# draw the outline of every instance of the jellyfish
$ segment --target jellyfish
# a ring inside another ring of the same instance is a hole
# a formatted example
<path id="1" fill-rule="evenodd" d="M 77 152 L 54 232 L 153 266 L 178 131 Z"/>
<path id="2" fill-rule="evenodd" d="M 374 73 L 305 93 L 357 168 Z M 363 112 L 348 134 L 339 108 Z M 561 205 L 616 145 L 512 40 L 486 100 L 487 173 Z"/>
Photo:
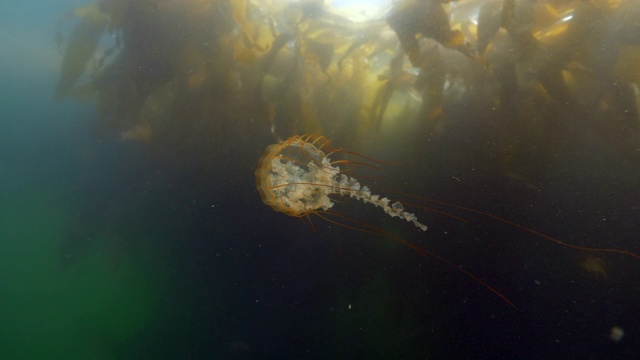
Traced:
<path id="1" fill-rule="evenodd" d="M 255 173 L 257 187 L 263 202 L 271 207 L 276 211 L 295 217 L 304 217 L 321 209 L 326 211 L 333 207 L 334 203 L 329 195 L 349 196 L 365 203 L 379 207 L 387 214 L 392 217 L 398 217 L 412 223 L 422 231 L 427 231 L 427 226 L 420 222 L 414 214 L 407 212 L 399 201 L 392 202 L 388 198 L 372 194 L 370 189 L 366 186 L 362 186 L 356 179 L 341 172 L 339 165 L 340 161 L 332 162 L 322 149 L 330 142 L 325 137 L 299 136 L 294 136 L 285 141 L 269 146 L 259 161 L 258 167 Z"/>
<path id="2" fill-rule="evenodd" d="M 274 210 L 304 220 L 310 219 L 311 214 L 337 225 L 397 241 L 407 246 L 423 256 L 435 258 L 468 276 L 495 294 L 508 304 L 515 308 L 514 304 L 500 292 L 472 273 L 464 269 L 448 259 L 409 242 L 391 232 L 352 218 L 332 210 L 335 201 L 332 196 L 349 197 L 382 209 L 387 215 L 405 220 L 413 224 L 420 231 L 427 231 L 427 226 L 418 220 L 416 215 L 405 210 L 402 203 L 373 193 L 368 187 L 349 175 L 350 167 L 358 165 L 376 167 L 382 163 L 357 153 L 329 147 L 330 140 L 322 136 L 305 135 L 291 137 L 284 141 L 268 146 L 259 161 L 255 174 L 256 185 L 263 202 Z M 472 212 L 511 226 L 567 248 L 589 252 L 622 254 L 640 261 L 640 255 L 623 249 L 590 247 L 567 243 L 535 230 L 489 213 L 466 207 L 431 199 L 417 198 L 449 207 Z M 363 161 L 331 160 L 330 156 L 339 152 L 359 157 Z M 460 220 L 464 220 L 455 216 L 429 209 Z M 393 192 L 400 195 L 411 196 L 398 192 Z M 343 164 L 348 169 L 342 170 Z"/>
<path id="3" fill-rule="evenodd" d="M 293 136 L 284 141 L 268 146 L 258 163 L 255 175 L 257 188 L 264 203 L 277 212 L 281 212 L 293 217 L 304 219 L 313 214 L 335 224 L 367 233 L 392 239 L 409 247 L 424 257 L 431 256 L 455 268 L 481 284 L 513 307 L 516 306 L 498 291 L 476 276 L 447 259 L 411 243 L 387 231 L 371 225 L 351 219 L 336 212 L 330 211 L 334 204 L 331 195 L 347 196 L 380 208 L 391 217 L 398 217 L 412 223 L 420 231 L 427 231 L 427 226 L 419 221 L 415 214 L 405 211 L 401 202 L 397 201 L 392 203 L 390 199 L 372 193 L 368 186 L 363 186 L 355 179 L 339 169 L 341 164 L 355 164 L 358 163 L 346 160 L 332 161 L 329 156 L 343 150 L 339 148 L 329 149 L 330 140 L 321 136 L 305 135 L 303 136 Z M 343 151 L 358 156 L 370 162 L 378 162 L 363 155 L 352 152 Z M 327 214 L 340 218 L 342 222 L 330 219 Z M 360 165 L 369 165 L 361 162 Z"/>

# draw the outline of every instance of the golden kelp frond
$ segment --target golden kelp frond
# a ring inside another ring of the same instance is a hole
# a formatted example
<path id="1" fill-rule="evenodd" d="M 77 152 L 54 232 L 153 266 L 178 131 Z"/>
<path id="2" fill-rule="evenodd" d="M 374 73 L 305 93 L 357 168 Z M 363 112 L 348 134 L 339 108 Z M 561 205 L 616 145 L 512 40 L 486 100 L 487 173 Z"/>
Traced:
<path id="1" fill-rule="evenodd" d="M 171 110 L 176 99 L 176 85 L 172 82 L 168 82 L 146 97 L 143 103 L 138 116 L 138 123 L 120 133 L 120 139 L 124 141 L 138 141 L 147 143 L 151 141 L 154 132 L 161 134 L 165 133 L 171 126 L 170 119 L 172 115 Z"/>
<path id="2" fill-rule="evenodd" d="M 96 3 L 76 8 L 74 11 L 75 17 L 87 19 L 95 23 L 102 23 L 108 21 L 108 15 L 103 12 L 99 4 Z"/>
<path id="3" fill-rule="evenodd" d="M 196 44 L 192 43 L 188 43 L 182 50 L 180 56 L 179 70 L 180 78 L 184 80 L 188 91 L 194 91 L 202 87 L 211 74 L 210 69 L 210 62 Z"/>
<path id="4" fill-rule="evenodd" d="M 251 28 L 251 22 L 247 21 L 248 0 L 236 0 L 231 3 L 233 21 L 235 22 L 240 29 L 243 35 L 247 38 L 248 42 L 252 45 L 254 44 L 254 36 L 253 32 L 246 28 Z"/>
<path id="5" fill-rule="evenodd" d="M 55 91 L 54 98 L 58 99 L 72 95 L 72 89 L 78 80 L 85 72 L 87 65 L 94 55 L 108 19 L 106 15 L 102 13 L 97 5 L 93 4 L 88 6 L 76 9 L 76 15 L 80 17 L 80 21 L 74 28 L 69 38 L 68 44 L 65 50 L 60 72 L 60 77 Z"/>
<path id="6" fill-rule="evenodd" d="M 100 4 L 101 10 L 109 16 L 109 20 L 108 31 L 113 32 L 118 29 L 121 29 L 124 24 L 124 20 L 130 10 L 130 4 L 131 0 L 111 0 L 109 1 L 101 1 Z"/>
<path id="7" fill-rule="evenodd" d="M 603 258 L 597 257 L 593 255 L 583 255 L 580 260 L 580 267 L 585 271 L 592 274 L 594 276 L 599 278 L 606 279 L 607 277 L 607 266 L 606 262 Z"/>
<path id="8" fill-rule="evenodd" d="M 150 126 L 146 124 L 141 125 L 137 125 L 130 129 L 122 132 L 120 135 L 120 139 L 123 141 L 136 141 L 140 142 L 147 143 L 151 140 L 152 134 Z"/>

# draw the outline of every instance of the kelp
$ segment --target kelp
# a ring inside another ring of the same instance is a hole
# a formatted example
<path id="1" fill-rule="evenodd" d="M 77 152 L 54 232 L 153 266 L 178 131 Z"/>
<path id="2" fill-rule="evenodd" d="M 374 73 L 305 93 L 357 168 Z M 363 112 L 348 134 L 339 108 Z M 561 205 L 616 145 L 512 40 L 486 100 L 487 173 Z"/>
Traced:
<path id="1" fill-rule="evenodd" d="M 64 52 L 63 61 L 61 67 L 59 80 L 55 91 L 54 98 L 58 99 L 72 95 L 74 86 L 80 77 L 84 74 L 88 63 L 93 57 L 99 42 L 107 23 L 107 16 L 100 11 L 98 4 L 95 4 L 76 9 L 75 14 L 80 20 L 73 30 L 69 38 L 68 44 Z M 57 35 L 56 41 L 60 47 L 62 35 Z"/>
<path id="2" fill-rule="evenodd" d="M 560 122 L 580 123 L 628 161 L 640 163 L 637 152 L 639 132 L 638 127 L 639 79 L 637 62 L 640 45 L 639 27 L 640 11 L 636 1 L 592 1 L 468 0 L 461 2 L 434 0 L 403 0 L 394 2 L 386 16 L 358 24 L 321 1 L 195 0 L 98 0 L 95 4 L 72 12 L 79 21 L 68 37 L 55 98 L 70 96 L 95 102 L 103 132 L 124 140 L 138 140 L 168 148 L 181 146 L 181 137 L 216 137 L 233 130 L 283 139 L 294 133 L 322 133 L 342 142 L 360 141 L 370 135 L 403 129 L 416 139 L 483 130 L 492 132 L 504 153 L 505 173 L 510 173 L 519 152 L 534 143 L 552 153 L 555 145 L 544 145 L 545 138 L 562 138 Z M 99 39 L 107 30 L 116 42 L 100 49 Z"/>

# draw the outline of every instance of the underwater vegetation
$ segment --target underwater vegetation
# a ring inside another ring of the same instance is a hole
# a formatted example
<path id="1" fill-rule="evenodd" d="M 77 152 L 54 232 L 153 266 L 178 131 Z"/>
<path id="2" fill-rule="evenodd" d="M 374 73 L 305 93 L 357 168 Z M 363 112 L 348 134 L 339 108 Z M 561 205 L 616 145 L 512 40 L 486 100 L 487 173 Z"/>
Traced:
<path id="1" fill-rule="evenodd" d="M 569 136 L 575 126 L 592 141 L 604 142 L 610 151 L 635 164 L 640 163 L 638 123 L 640 95 L 640 33 L 638 26 L 640 7 L 637 0 L 549 1 L 509 0 L 426 1 L 404 0 L 390 4 L 384 13 L 356 23 L 349 14 L 322 1 L 178 0 L 151 1 L 101 0 L 68 13 L 63 21 L 76 22 L 67 39 L 55 98 L 71 97 L 94 103 L 100 120 L 100 133 L 127 141 L 140 141 L 179 151 L 185 138 L 218 137 L 233 130 L 245 134 L 270 134 L 280 140 L 297 133 L 315 133 L 348 143 L 364 141 L 372 134 L 454 136 L 458 129 L 482 129 L 497 140 L 504 174 L 514 173 L 518 155 L 533 143 Z M 549 153 L 557 150 L 555 141 L 546 141 Z M 56 32 L 56 46 L 64 45 Z"/>

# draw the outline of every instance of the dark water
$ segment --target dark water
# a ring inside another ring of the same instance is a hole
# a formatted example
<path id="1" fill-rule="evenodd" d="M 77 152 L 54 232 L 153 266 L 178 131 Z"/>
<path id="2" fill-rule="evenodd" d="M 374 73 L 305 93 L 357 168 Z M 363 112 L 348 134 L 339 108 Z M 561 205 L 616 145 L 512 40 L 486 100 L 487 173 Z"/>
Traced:
<path id="1" fill-rule="evenodd" d="M 423 257 L 395 242 L 312 218 L 312 224 L 275 212 L 261 202 L 254 180 L 254 167 L 264 148 L 277 140 L 273 136 L 235 129 L 216 138 L 187 139 L 179 154 L 100 135 L 95 111 L 90 103 L 52 100 L 61 60 L 52 37 L 55 17 L 80 4 L 73 0 L 55 6 L 48 2 L 30 1 L 19 4 L 0 3 L 0 45 L 12 56 L 1 56 L 0 135 L 0 356 L 4 359 L 360 359 L 628 359 L 640 357 L 640 259 L 616 253 L 590 253 L 568 248 L 518 227 L 475 212 L 431 203 L 428 197 L 493 214 L 567 243 L 640 252 L 637 220 L 640 213 L 640 171 L 602 143 L 585 137 L 566 138 L 553 157 L 533 146 L 522 176 L 504 176 L 491 165 L 492 149 L 481 131 L 473 127 L 446 140 L 428 139 L 409 150 L 383 147 L 366 153 L 374 157 L 401 161 L 377 176 L 385 186 L 421 197 L 412 201 L 459 217 L 454 218 L 421 208 L 418 215 L 430 228 L 424 233 L 353 200 L 335 205 L 337 210 L 363 222 L 374 224 L 471 272 L 508 299 L 515 307 L 460 271 L 434 257 Z M 202 154 L 188 142 L 216 142 L 216 154 Z M 589 260 L 600 265 L 601 272 L 589 272 L 580 265 Z M 613 326 L 625 331 L 621 341 L 609 338 Z M 470 155 L 454 163 L 447 154 L 459 151 Z"/>

